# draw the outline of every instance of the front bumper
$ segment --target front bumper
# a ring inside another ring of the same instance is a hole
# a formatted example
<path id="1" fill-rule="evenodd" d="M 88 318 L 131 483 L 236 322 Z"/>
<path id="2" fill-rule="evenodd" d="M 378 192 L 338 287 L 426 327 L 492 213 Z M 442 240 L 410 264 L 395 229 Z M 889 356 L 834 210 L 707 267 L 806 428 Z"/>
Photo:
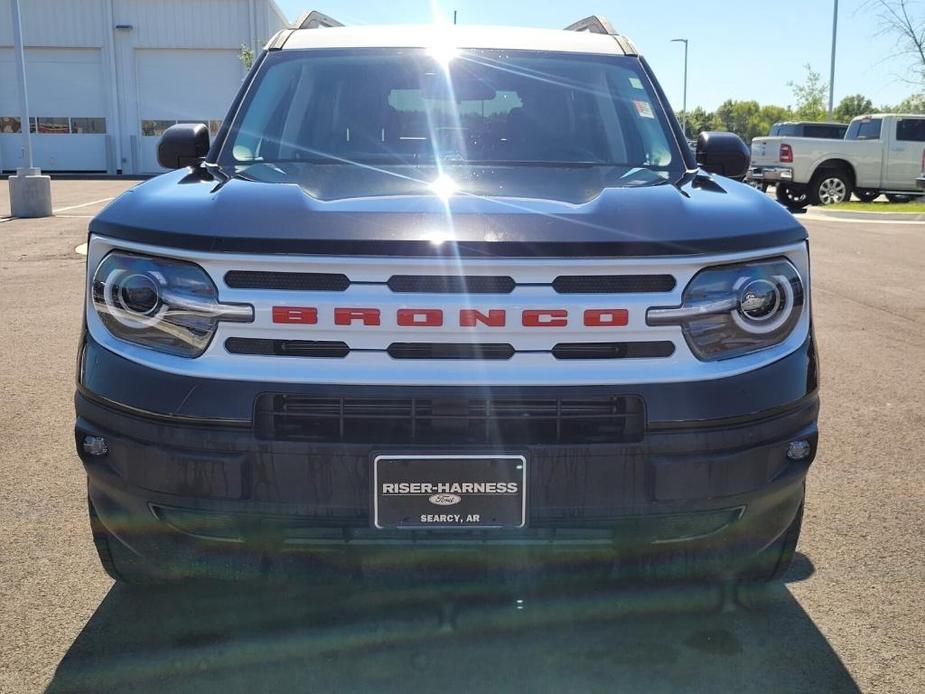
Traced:
<path id="1" fill-rule="evenodd" d="M 769 183 L 785 182 L 786 183 L 792 182 L 793 178 L 793 170 L 789 167 L 765 166 L 756 166 L 750 168 L 747 176 L 747 180 L 759 181 Z"/>
<path id="2" fill-rule="evenodd" d="M 703 384 L 670 384 L 632 389 L 647 400 L 646 434 L 635 442 L 505 447 L 502 442 L 476 449 L 447 443 L 439 453 L 518 453 L 528 457 L 528 524 L 523 530 L 375 530 L 370 523 L 371 458 L 377 453 L 435 453 L 434 447 L 386 449 L 377 444 L 270 441 L 257 437 L 252 423 L 237 416 L 238 401 L 203 399 L 211 385 L 227 389 L 227 383 L 204 382 L 185 392 L 184 402 L 196 401 L 213 410 L 209 419 L 153 410 L 152 401 L 115 404 L 126 381 L 112 376 L 138 367 L 88 342 L 82 354 L 81 382 L 77 398 L 76 444 L 88 474 L 90 498 L 104 526 L 133 552 L 171 573 L 210 573 L 211 559 L 232 557 L 260 572 L 285 565 L 293 556 L 336 557 L 337 561 L 379 558 L 391 563 L 449 552 L 469 560 L 510 562 L 514 546 L 518 557 L 593 557 L 609 563 L 654 552 L 709 556 L 710 572 L 736 572 L 786 531 L 802 503 L 804 478 L 816 451 L 818 399 L 815 390 L 815 353 L 810 339 L 805 349 L 755 373 Z M 133 391 L 164 401 L 174 385 L 151 372 L 135 374 Z M 81 446 L 86 435 L 105 436 L 108 454 L 92 457 Z M 797 463 L 788 459 L 787 449 L 792 440 L 808 440 L 811 454 Z M 262 391 L 261 384 L 236 384 L 244 399 Z M 226 417 L 214 417 L 223 406 Z"/>

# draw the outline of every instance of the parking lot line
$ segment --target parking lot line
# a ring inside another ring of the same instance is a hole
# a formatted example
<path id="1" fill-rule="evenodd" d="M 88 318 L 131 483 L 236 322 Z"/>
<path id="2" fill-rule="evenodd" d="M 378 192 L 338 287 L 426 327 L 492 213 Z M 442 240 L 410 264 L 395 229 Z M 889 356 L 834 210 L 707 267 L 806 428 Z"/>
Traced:
<path id="1" fill-rule="evenodd" d="M 114 196 L 109 197 L 84 203 L 56 209 L 53 210 L 53 214 L 58 214 L 58 213 L 76 209 L 90 206 L 95 205 L 102 203 L 108 202 L 114 199 Z"/>

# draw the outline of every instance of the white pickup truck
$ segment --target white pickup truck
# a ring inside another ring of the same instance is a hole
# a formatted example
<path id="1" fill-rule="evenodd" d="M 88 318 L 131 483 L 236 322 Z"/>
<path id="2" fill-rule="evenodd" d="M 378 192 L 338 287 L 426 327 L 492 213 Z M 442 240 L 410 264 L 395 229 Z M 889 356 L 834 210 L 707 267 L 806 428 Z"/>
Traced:
<path id="1" fill-rule="evenodd" d="M 833 204 L 849 200 L 852 192 L 862 201 L 870 201 L 884 192 L 892 202 L 920 194 L 916 182 L 925 161 L 925 115 L 899 114 L 879 114 L 855 118 L 850 124 L 844 140 L 792 137 L 762 137 L 753 139 L 751 151 L 752 159 L 748 179 L 754 182 L 776 184 L 778 201 L 790 207 L 804 207 L 810 204 Z"/>

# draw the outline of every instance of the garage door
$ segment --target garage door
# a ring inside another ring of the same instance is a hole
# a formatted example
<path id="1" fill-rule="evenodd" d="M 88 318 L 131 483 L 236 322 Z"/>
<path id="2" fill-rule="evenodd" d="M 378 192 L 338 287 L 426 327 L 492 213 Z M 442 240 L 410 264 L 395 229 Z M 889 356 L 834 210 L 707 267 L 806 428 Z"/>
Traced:
<path id="1" fill-rule="evenodd" d="M 136 152 L 140 172 L 147 173 L 164 171 L 156 162 L 156 150 L 159 137 L 166 128 L 178 122 L 200 122 L 209 124 L 214 136 L 244 76 L 244 69 L 235 50 L 136 49 L 135 54 L 136 78 L 140 120 L 138 124 Z"/>
<path id="2" fill-rule="evenodd" d="M 51 49 L 27 48 L 25 53 L 33 133 L 33 157 L 36 165 L 47 171 L 107 171 L 109 144 L 106 101 L 99 49 Z M 18 96 L 16 71 L 13 50 L 0 48 L 0 84 L 11 87 L 0 89 L 0 168 L 9 172 L 23 165 L 20 110 Z"/>

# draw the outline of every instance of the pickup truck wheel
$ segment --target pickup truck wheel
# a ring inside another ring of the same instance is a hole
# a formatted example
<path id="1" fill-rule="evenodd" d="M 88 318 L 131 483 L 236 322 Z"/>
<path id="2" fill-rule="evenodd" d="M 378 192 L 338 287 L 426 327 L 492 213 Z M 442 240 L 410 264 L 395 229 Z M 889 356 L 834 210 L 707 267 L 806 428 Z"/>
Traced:
<path id="1" fill-rule="evenodd" d="M 850 200 L 852 189 L 850 178 L 843 171 L 835 170 L 828 170 L 817 173 L 810 185 L 810 200 L 812 204 L 821 205 L 829 205 L 841 203 Z"/>
<path id="2" fill-rule="evenodd" d="M 869 203 L 876 199 L 880 195 L 879 191 L 867 190 L 855 190 L 854 194 L 860 201 L 865 203 Z"/>
<path id="3" fill-rule="evenodd" d="M 164 578 L 152 570 L 136 557 L 115 538 L 101 522 L 92 503 L 88 497 L 88 511 L 93 541 L 101 564 L 106 573 L 117 582 L 132 585 L 153 585 L 167 582 Z"/>
<path id="4" fill-rule="evenodd" d="M 809 203 L 808 197 L 805 191 L 798 191 L 785 184 L 779 183 L 776 187 L 776 199 L 782 204 L 789 208 L 797 208 L 795 209 L 805 208 Z"/>

